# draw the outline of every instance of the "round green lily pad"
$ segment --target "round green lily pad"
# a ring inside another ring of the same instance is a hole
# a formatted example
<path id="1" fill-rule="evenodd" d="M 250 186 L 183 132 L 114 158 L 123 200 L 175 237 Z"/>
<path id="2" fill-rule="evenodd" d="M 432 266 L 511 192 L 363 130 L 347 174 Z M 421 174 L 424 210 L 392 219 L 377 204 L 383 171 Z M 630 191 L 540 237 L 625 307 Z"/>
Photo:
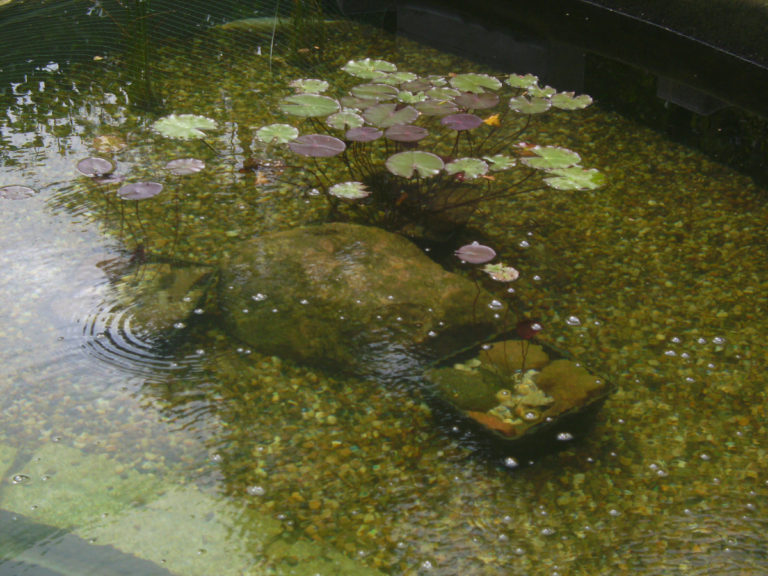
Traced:
<path id="1" fill-rule="evenodd" d="M 519 271 L 513 267 L 505 265 L 501 263 L 494 264 L 487 264 L 483 267 L 483 271 L 489 275 L 493 279 L 500 282 L 511 282 L 515 280 L 519 277 Z"/>
<path id="2" fill-rule="evenodd" d="M 492 156 L 482 158 L 489 163 L 489 169 L 492 171 L 497 171 L 506 170 L 512 168 L 516 166 L 516 159 L 512 157 L 504 155 L 499 154 Z"/>
<path id="3" fill-rule="evenodd" d="M 456 89 L 465 92 L 482 93 L 488 90 L 496 90 L 500 88 L 502 84 L 498 79 L 492 76 L 485 74 L 467 73 L 469 74 L 460 74 L 453 77 L 449 80 L 451 86 Z"/>
<path id="4" fill-rule="evenodd" d="M 329 193 L 333 196 L 347 200 L 358 200 L 367 197 L 370 193 L 370 192 L 363 183 L 354 181 L 350 182 L 345 182 L 333 185 L 329 190 Z"/>
<path id="5" fill-rule="evenodd" d="M 516 88 L 527 89 L 538 84 L 539 78 L 532 74 L 521 75 L 511 74 L 505 81 L 510 87 Z"/>
<path id="6" fill-rule="evenodd" d="M 550 100 L 545 98 L 530 98 L 524 95 L 510 99 L 509 104 L 510 109 L 525 114 L 534 114 L 546 112 L 551 106 Z"/>
<path id="7" fill-rule="evenodd" d="M 352 88 L 350 92 L 354 97 L 366 99 L 372 99 L 382 101 L 394 99 L 398 94 L 397 88 L 386 84 L 378 84 L 372 83 L 370 84 L 361 84 Z"/>
<path id="8" fill-rule="evenodd" d="M 397 71 L 396 65 L 386 61 L 367 58 L 360 60 L 352 60 L 343 66 L 342 70 L 356 77 L 366 79 L 374 79 L 388 73 L 392 73 Z"/>
<path id="9" fill-rule="evenodd" d="M 487 173 L 488 169 L 488 164 L 483 160 L 476 158 L 466 157 L 468 158 L 461 158 L 448 163 L 444 166 L 447 173 L 452 174 L 462 173 L 465 179 L 473 179 L 478 177 Z"/>
<path id="10" fill-rule="evenodd" d="M 392 73 L 382 74 L 376 78 L 376 82 L 395 86 L 415 80 L 418 78 L 416 74 L 410 72 L 400 71 Z"/>
<path id="11" fill-rule="evenodd" d="M 286 124 L 270 124 L 272 125 L 265 126 L 256 131 L 256 135 L 257 139 L 267 144 L 284 144 L 293 140 L 298 137 L 299 133 L 298 129 L 293 126 Z"/>
<path id="12" fill-rule="evenodd" d="M 395 125 L 412 123 L 418 118 L 419 112 L 411 106 L 407 106 L 398 109 L 397 105 L 393 103 L 382 103 L 367 109 L 362 113 L 366 121 L 375 126 L 381 128 L 388 128 Z"/>
<path id="13" fill-rule="evenodd" d="M 417 92 L 415 93 L 404 90 L 399 90 L 397 97 L 398 101 L 408 104 L 414 104 L 414 103 L 426 101 L 428 97 L 424 92 Z"/>
<path id="14" fill-rule="evenodd" d="M 216 129 L 216 122 L 207 117 L 190 114 L 172 114 L 156 121 L 153 125 L 153 129 L 162 135 L 170 138 L 185 139 L 194 139 L 206 137 L 203 130 Z"/>
<path id="15" fill-rule="evenodd" d="M 536 156 L 530 157 L 526 157 L 521 160 L 524 164 L 532 168 L 543 170 L 547 170 L 563 168 L 573 166 L 579 163 L 581 159 L 578 153 L 561 147 L 551 146 L 536 146 L 530 149 Z"/>
<path id="16" fill-rule="evenodd" d="M 432 153 L 421 151 L 408 151 L 395 154 L 389 157 L 385 164 L 388 170 L 395 175 L 407 178 L 412 178 L 415 174 L 422 178 L 427 178 L 436 175 L 444 166 L 442 159 L 438 156 Z"/>
<path id="17" fill-rule="evenodd" d="M 550 98 L 552 106 L 565 110 L 576 110 L 585 108 L 592 104 L 592 99 L 589 95 L 583 94 L 575 96 L 573 92 L 564 92 L 555 94 Z"/>
<path id="18" fill-rule="evenodd" d="M 329 84 L 327 81 L 318 79 L 298 79 L 292 81 L 289 85 L 294 88 L 299 92 L 317 94 L 325 91 L 329 88 Z"/>
<path id="19" fill-rule="evenodd" d="M 302 117 L 320 117 L 327 116 L 339 110 L 339 105 L 337 101 L 328 97 L 315 94 L 297 94 L 288 96 L 281 101 L 279 105 L 280 109 L 285 113 L 290 115 Z"/>
<path id="20" fill-rule="evenodd" d="M 576 166 L 549 171 L 550 176 L 543 180 L 549 186 L 556 189 L 569 191 L 578 190 L 593 190 L 605 185 L 606 181 L 605 175 L 594 169 L 586 169 Z"/>
<path id="21" fill-rule="evenodd" d="M 540 87 L 537 85 L 527 88 L 526 92 L 530 97 L 535 98 L 550 98 L 556 94 L 556 90 L 550 86 Z"/>
<path id="22" fill-rule="evenodd" d="M 349 110 L 343 110 L 329 116 L 326 120 L 327 125 L 338 130 L 345 130 L 362 126 L 364 123 L 364 118 L 356 112 Z"/>

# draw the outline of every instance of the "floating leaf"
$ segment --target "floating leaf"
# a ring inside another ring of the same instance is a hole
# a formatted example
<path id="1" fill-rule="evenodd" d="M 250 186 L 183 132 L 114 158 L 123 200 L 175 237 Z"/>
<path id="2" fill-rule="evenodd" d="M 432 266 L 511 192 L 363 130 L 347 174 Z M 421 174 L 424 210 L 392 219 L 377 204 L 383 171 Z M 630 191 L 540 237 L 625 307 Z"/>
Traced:
<path id="1" fill-rule="evenodd" d="M 189 175 L 200 171 L 205 168 L 205 162 L 201 160 L 193 158 L 183 158 L 170 161 L 165 165 L 165 168 L 175 175 Z"/>
<path id="2" fill-rule="evenodd" d="M 454 101 L 457 105 L 465 109 L 469 109 L 476 110 L 492 108 L 496 106 L 499 102 L 499 96 L 492 92 L 487 92 L 479 94 L 469 92 L 465 92 L 454 98 Z"/>
<path id="3" fill-rule="evenodd" d="M 384 75 L 388 73 L 393 73 L 397 71 L 396 65 L 383 60 L 373 60 L 369 58 L 361 60 L 351 60 L 341 68 L 353 76 L 364 79 L 373 79 Z"/>
<path id="4" fill-rule="evenodd" d="M 526 90 L 526 92 L 530 97 L 535 98 L 549 98 L 556 94 L 556 90 L 550 86 L 546 86 L 542 88 L 537 85 L 533 85 Z"/>
<path id="5" fill-rule="evenodd" d="M 415 173 L 421 178 L 432 177 L 438 173 L 444 166 L 442 159 L 438 156 L 432 153 L 420 151 L 408 151 L 395 154 L 387 159 L 385 165 L 390 172 L 396 175 L 406 178 L 411 178 Z"/>
<path id="6" fill-rule="evenodd" d="M 18 200 L 28 198 L 35 195 L 36 191 L 30 187 L 19 185 L 9 185 L 0 187 L 0 198 L 10 200 Z"/>
<path id="7" fill-rule="evenodd" d="M 550 100 L 545 98 L 530 98 L 523 95 L 513 98 L 511 98 L 509 102 L 509 107 L 513 110 L 525 114 L 534 114 L 546 112 L 550 108 L 551 104 Z"/>
<path id="8" fill-rule="evenodd" d="M 526 165 L 532 168 L 544 170 L 563 168 L 569 167 L 579 163 L 581 159 L 578 153 L 572 151 L 565 148 L 552 146 L 536 146 L 530 149 L 536 156 L 522 158 L 522 162 Z"/>
<path id="9" fill-rule="evenodd" d="M 489 169 L 492 171 L 497 171 L 506 170 L 512 168 L 516 166 L 516 162 L 515 158 L 509 156 L 503 155 L 496 155 L 489 157 L 484 157 L 484 160 L 490 163 Z"/>
<path id="10" fill-rule="evenodd" d="M 393 100 L 398 95 L 398 91 L 395 87 L 384 84 L 362 84 L 351 88 L 350 93 L 355 97 L 365 99 L 373 99 L 379 101 Z"/>
<path id="11" fill-rule="evenodd" d="M 451 86 L 456 89 L 461 91 L 477 93 L 483 93 L 487 89 L 492 90 L 496 90 L 502 86 L 501 82 L 496 78 L 486 74 L 467 73 L 469 74 L 460 74 L 453 77 L 449 80 Z"/>
<path id="12" fill-rule="evenodd" d="M 419 112 L 414 108 L 410 106 L 406 106 L 398 109 L 397 105 L 393 103 L 383 103 L 366 109 L 363 113 L 365 120 L 371 124 L 380 128 L 386 128 L 400 124 L 410 124 L 418 118 Z"/>
<path id="13" fill-rule="evenodd" d="M 473 179 L 486 174 L 488 170 L 488 164 L 483 160 L 476 158 L 466 157 L 468 158 L 460 158 L 446 164 L 445 167 L 446 172 L 450 174 L 455 174 L 462 173 L 465 179 Z"/>
<path id="14" fill-rule="evenodd" d="M 604 175 L 595 169 L 587 169 L 577 166 L 566 168 L 556 169 L 549 172 L 552 176 L 544 179 L 544 182 L 551 187 L 560 190 L 590 190 L 598 188 L 602 186 L 606 183 L 606 179 Z"/>
<path id="15" fill-rule="evenodd" d="M 320 117 L 327 116 L 339 110 L 339 105 L 337 101 L 329 97 L 315 94 L 296 94 L 284 98 L 279 105 L 280 109 L 286 114 L 303 117 Z"/>
<path id="16" fill-rule="evenodd" d="M 327 81 L 318 79 L 299 79 L 291 81 L 289 85 L 299 92 L 317 94 L 325 91 L 329 88 L 329 84 Z"/>
<path id="17" fill-rule="evenodd" d="M 408 104 L 412 104 L 420 102 L 426 101 L 428 97 L 424 92 L 418 92 L 414 93 L 402 90 L 398 92 L 397 98 L 399 102 Z"/>
<path id="18" fill-rule="evenodd" d="M 297 138 L 288 144 L 291 150 L 300 155 L 310 157 L 328 157 L 335 156 L 343 152 L 346 148 L 345 143 L 341 140 L 331 136 L 320 134 L 309 134 Z"/>
<path id="19" fill-rule="evenodd" d="M 442 116 L 457 113 L 459 109 L 451 100 L 436 100 L 430 99 L 414 104 L 417 111 L 426 116 Z"/>
<path id="20" fill-rule="evenodd" d="M 164 187 L 161 183 L 149 181 L 144 181 L 142 182 L 137 182 L 125 185 L 118 189 L 117 194 L 122 198 L 128 200 L 141 200 L 153 197 L 160 193 Z"/>
<path id="21" fill-rule="evenodd" d="M 391 85 L 398 85 L 416 80 L 418 78 L 416 74 L 409 72 L 400 71 L 392 73 L 386 74 L 376 77 L 376 82 Z"/>
<path id="22" fill-rule="evenodd" d="M 452 88 L 446 87 L 436 87 L 427 91 L 426 93 L 428 97 L 437 100 L 452 100 L 457 97 L 461 95 L 460 91 Z"/>
<path id="23" fill-rule="evenodd" d="M 76 169 L 82 174 L 91 178 L 98 178 L 112 173 L 115 169 L 115 164 L 110 160 L 98 157 L 90 157 L 79 161 L 76 166 Z"/>
<path id="24" fill-rule="evenodd" d="M 460 131 L 472 130 L 483 124 L 483 119 L 473 114 L 462 113 L 445 116 L 441 120 L 441 124 L 453 130 Z"/>
<path id="25" fill-rule="evenodd" d="M 285 144 L 295 139 L 299 134 L 298 129 L 293 126 L 286 124 L 270 124 L 272 125 L 265 126 L 256 131 L 256 135 L 257 139 L 266 144 Z"/>
<path id="26" fill-rule="evenodd" d="M 402 90 L 413 92 L 420 92 L 425 91 L 430 89 L 434 86 L 428 79 L 424 78 L 417 78 L 413 80 L 405 83 L 400 86 Z"/>
<path id="27" fill-rule="evenodd" d="M 338 130 L 342 130 L 359 127 L 364 124 L 364 119 L 356 112 L 346 109 L 329 116 L 326 120 L 327 125 Z"/>
<path id="28" fill-rule="evenodd" d="M 373 141 L 379 138 L 383 135 L 382 131 L 376 128 L 368 126 L 363 126 L 350 129 L 346 132 L 345 137 L 348 140 L 358 142 L 368 142 Z"/>
<path id="29" fill-rule="evenodd" d="M 519 271 L 510 266 L 506 266 L 500 263 L 495 264 L 487 264 L 483 267 L 483 271 L 491 276 L 492 279 L 501 282 L 511 282 L 519 278 Z"/>
<path id="30" fill-rule="evenodd" d="M 206 137 L 203 131 L 216 128 L 215 121 L 207 117 L 190 114 L 172 114 L 156 121 L 153 125 L 153 129 L 162 135 L 170 138 L 187 139 L 194 139 Z"/>
<path id="31" fill-rule="evenodd" d="M 340 98 L 340 101 L 344 109 L 360 111 L 378 104 L 377 100 L 373 99 L 359 98 L 348 94 Z"/>
<path id="32" fill-rule="evenodd" d="M 592 104 L 592 99 L 589 95 L 583 94 L 576 97 L 573 92 L 563 92 L 555 94 L 551 98 L 552 105 L 558 108 L 566 110 L 576 110 L 585 108 Z"/>
<path id="33" fill-rule="evenodd" d="M 391 140 L 401 142 L 415 142 L 425 138 L 429 134 L 428 130 L 420 126 L 408 125 L 396 125 L 389 128 L 385 131 L 385 137 Z"/>
<path id="34" fill-rule="evenodd" d="M 490 261 L 496 257 L 496 252 L 490 247 L 474 241 L 470 244 L 461 247 L 453 253 L 463 261 L 472 264 L 483 264 Z"/>
<path id="35" fill-rule="evenodd" d="M 333 185 L 329 190 L 330 194 L 336 197 L 348 200 L 356 200 L 364 198 L 371 194 L 362 182 L 346 182 Z"/>
<path id="36" fill-rule="evenodd" d="M 517 75 L 513 74 L 508 77 L 505 81 L 508 85 L 514 88 L 528 89 L 529 88 L 537 85 L 539 80 L 538 77 L 532 74 L 521 75 Z"/>

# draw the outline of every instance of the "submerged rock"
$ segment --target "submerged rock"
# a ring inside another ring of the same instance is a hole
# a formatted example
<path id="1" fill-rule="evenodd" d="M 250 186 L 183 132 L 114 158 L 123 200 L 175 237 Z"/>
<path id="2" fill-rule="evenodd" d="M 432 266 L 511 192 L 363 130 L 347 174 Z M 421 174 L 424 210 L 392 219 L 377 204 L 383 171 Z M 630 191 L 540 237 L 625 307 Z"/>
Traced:
<path id="1" fill-rule="evenodd" d="M 259 350 L 306 363 L 319 364 L 354 373 L 394 376 L 421 373 L 424 358 L 436 358 L 478 341 L 491 332 L 492 313 L 487 305 L 493 298 L 468 279 L 446 271 L 426 256 L 421 249 L 404 237 L 376 228 L 344 223 L 304 227 L 254 238 L 240 246 L 236 255 L 223 266 L 219 286 L 219 302 L 229 333 Z"/>

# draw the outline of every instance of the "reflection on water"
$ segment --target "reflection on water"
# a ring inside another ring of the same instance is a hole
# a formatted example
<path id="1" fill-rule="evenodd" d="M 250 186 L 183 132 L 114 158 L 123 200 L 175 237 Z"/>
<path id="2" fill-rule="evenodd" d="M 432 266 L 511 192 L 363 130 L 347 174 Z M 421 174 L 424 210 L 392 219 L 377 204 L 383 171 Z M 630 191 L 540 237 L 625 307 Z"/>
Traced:
<path id="1" fill-rule="evenodd" d="M 538 140 L 571 146 L 610 177 L 610 187 L 593 193 L 556 193 L 490 202 L 475 215 L 474 224 L 505 259 L 522 272 L 514 293 L 516 306 L 545 325 L 542 334 L 618 384 L 587 441 L 513 472 L 475 452 L 436 425 L 419 390 L 305 367 L 246 346 L 224 333 L 214 306 L 197 293 L 186 312 L 136 321 L 142 289 L 151 285 L 150 296 L 174 293 L 162 266 L 167 260 L 214 269 L 248 237 L 322 219 L 326 208 L 298 182 L 264 184 L 237 169 L 258 151 L 251 130 L 272 114 L 268 94 L 302 73 L 287 62 L 272 63 L 286 74 L 271 77 L 255 46 L 202 37 L 181 57 L 171 50 L 158 54 L 158 92 L 170 110 L 215 116 L 223 128 L 213 138 L 218 155 L 201 143 L 164 141 L 147 128 L 152 120 L 124 105 L 117 68 L 92 66 L 15 88 L 2 124 L 3 184 L 26 184 L 39 192 L 29 199 L 0 199 L 0 295 L 0 375 L 0 507 L 152 561 L 177 574 L 350 573 L 433 574 L 576 574 L 761 573 L 768 565 L 764 548 L 766 480 L 764 384 L 766 323 L 765 202 L 749 180 L 596 107 L 577 117 L 543 119 L 534 130 Z M 168 192 L 142 204 L 140 226 L 132 206 L 74 170 L 78 160 L 95 154 L 94 137 L 115 133 L 129 145 L 112 156 L 125 176 L 162 179 Z M 456 59 L 367 33 L 371 54 L 384 53 L 407 68 L 450 72 L 466 66 Z M 210 168 L 182 179 L 161 170 L 174 157 L 201 157 Z M 326 56 L 336 63 L 368 54 L 363 47 L 340 46 Z"/>

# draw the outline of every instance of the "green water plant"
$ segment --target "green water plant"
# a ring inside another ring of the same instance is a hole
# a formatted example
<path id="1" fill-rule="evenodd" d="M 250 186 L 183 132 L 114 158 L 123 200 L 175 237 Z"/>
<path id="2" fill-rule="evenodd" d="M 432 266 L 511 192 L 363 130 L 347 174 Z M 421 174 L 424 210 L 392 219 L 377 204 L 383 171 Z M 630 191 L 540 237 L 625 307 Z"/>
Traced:
<path id="1" fill-rule="evenodd" d="M 522 137 L 538 114 L 580 110 L 592 104 L 590 96 L 557 91 L 549 86 L 541 86 L 536 75 L 495 75 L 476 73 L 420 76 L 400 69 L 392 62 L 368 58 L 348 62 L 340 69 L 347 74 L 335 87 L 329 79 L 297 79 L 289 84 L 296 91 L 280 100 L 277 107 L 283 117 L 278 123 L 257 127 L 256 138 L 266 146 L 265 154 L 274 154 L 279 147 L 286 151 L 286 165 L 311 176 L 311 186 L 322 192 L 339 218 L 356 216 L 376 225 L 417 233 L 454 229 L 456 225 L 466 223 L 480 203 L 496 198 L 542 190 L 585 191 L 603 187 L 606 178 L 598 170 L 582 167 L 579 153 L 562 147 L 524 142 Z M 503 269 L 494 271 L 500 277 L 509 277 Z"/>

